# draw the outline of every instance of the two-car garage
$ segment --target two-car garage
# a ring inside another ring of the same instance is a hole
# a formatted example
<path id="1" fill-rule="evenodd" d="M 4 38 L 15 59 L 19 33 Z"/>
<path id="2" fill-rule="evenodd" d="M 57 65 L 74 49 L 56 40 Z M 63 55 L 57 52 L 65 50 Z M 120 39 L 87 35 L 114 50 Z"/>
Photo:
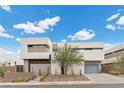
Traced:
<path id="1" fill-rule="evenodd" d="M 100 64 L 99 66 L 100 62 L 85 62 L 84 71 L 85 69 L 85 74 L 90 73 L 98 73 L 99 72 L 99 68 Z"/>

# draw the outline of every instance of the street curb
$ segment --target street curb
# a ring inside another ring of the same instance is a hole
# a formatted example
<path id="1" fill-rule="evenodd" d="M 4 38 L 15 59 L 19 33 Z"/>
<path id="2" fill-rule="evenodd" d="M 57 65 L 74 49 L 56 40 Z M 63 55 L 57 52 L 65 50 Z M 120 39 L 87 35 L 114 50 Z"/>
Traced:
<path id="1" fill-rule="evenodd" d="M 95 84 L 124 84 L 124 82 L 101 82 L 87 81 L 71 81 L 73 82 L 68 81 L 70 82 L 66 81 L 64 82 L 46 82 L 32 83 L 0 83 L 0 86 L 5 86 L 3 85 L 7 86 L 5 85 L 13 85 L 14 86 L 19 85 L 23 85 L 21 86 L 26 85 L 81 85 L 82 84 L 83 85 L 88 84 L 92 84 L 90 85 Z"/>

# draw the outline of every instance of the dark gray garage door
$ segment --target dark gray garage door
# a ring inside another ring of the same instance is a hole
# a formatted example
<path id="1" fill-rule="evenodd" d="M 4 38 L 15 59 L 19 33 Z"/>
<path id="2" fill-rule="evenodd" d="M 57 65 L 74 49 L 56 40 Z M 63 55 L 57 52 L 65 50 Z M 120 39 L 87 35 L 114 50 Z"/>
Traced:
<path id="1" fill-rule="evenodd" d="M 98 73 L 98 65 L 96 64 L 85 64 L 85 73 Z"/>

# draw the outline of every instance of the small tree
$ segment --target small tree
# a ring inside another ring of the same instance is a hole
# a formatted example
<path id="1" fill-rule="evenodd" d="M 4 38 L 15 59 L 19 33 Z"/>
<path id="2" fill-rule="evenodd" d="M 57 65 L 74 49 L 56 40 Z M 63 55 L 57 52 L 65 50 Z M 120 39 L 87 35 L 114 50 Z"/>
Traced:
<path id="1" fill-rule="evenodd" d="M 9 62 L 8 64 L 10 68 L 11 64 L 11 63 Z"/>
<path id="2" fill-rule="evenodd" d="M 84 57 L 79 53 L 80 52 L 75 49 L 71 48 L 71 46 L 66 44 L 64 46 L 59 48 L 55 49 L 54 54 L 54 62 L 58 64 L 59 64 L 59 65 L 61 68 L 61 74 L 66 74 L 67 76 L 67 73 L 68 69 L 69 69 L 75 64 L 79 65 L 82 64 L 83 60 L 82 58 Z"/>
<path id="3" fill-rule="evenodd" d="M 14 64 L 15 64 L 16 67 L 16 60 Z"/>

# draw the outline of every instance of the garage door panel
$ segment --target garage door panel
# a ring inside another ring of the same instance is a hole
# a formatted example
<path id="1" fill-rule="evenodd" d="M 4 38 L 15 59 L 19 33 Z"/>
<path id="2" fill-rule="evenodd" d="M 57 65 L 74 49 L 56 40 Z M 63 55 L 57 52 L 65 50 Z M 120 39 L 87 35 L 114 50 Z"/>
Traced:
<path id="1" fill-rule="evenodd" d="M 98 64 L 85 64 L 85 73 L 98 73 Z"/>

